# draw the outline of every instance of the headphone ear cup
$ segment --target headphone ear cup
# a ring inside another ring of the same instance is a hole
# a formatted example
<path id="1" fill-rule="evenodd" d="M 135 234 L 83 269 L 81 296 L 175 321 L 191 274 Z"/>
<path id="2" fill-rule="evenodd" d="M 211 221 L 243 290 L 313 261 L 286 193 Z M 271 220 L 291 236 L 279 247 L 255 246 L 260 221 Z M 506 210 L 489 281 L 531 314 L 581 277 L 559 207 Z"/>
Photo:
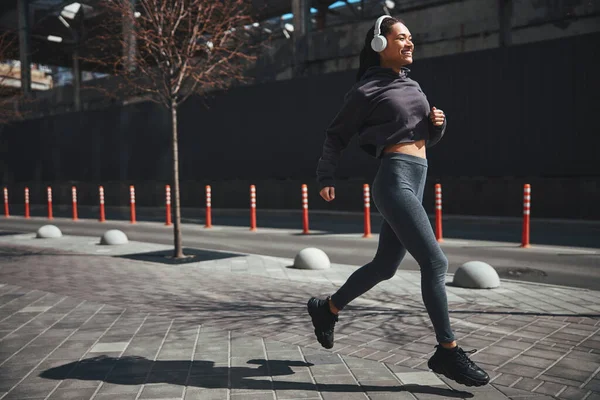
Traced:
<path id="1" fill-rule="evenodd" d="M 379 52 L 383 51 L 386 47 L 387 45 L 387 41 L 385 37 L 381 35 L 375 35 L 371 42 L 371 46 L 374 51 Z"/>

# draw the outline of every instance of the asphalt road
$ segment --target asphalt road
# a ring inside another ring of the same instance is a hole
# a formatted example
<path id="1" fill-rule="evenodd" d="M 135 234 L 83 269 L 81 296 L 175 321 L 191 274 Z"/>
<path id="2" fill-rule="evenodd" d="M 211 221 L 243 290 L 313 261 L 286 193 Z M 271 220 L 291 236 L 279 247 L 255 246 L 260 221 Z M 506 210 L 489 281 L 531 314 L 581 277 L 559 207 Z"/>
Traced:
<path id="1" fill-rule="evenodd" d="M 485 261 L 495 267 L 502 278 L 570 286 L 600 290 L 600 249 L 545 246 L 535 245 L 529 249 L 520 248 L 517 241 L 512 243 L 481 241 L 469 239 L 448 239 L 441 245 L 450 262 L 449 272 L 454 272 L 464 262 L 475 260 Z M 377 234 L 365 240 L 360 233 L 333 233 L 325 231 L 303 236 L 298 229 L 289 230 L 259 227 L 258 232 L 250 232 L 247 226 L 217 226 L 207 230 L 200 224 L 183 224 L 184 247 L 232 251 L 292 258 L 304 247 L 318 247 L 328 254 L 332 262 L 359 266 L 370 261 L 377 247 Z M 72 221 L 66 218 L 55 218 L 51 223 L 58 226 L 64 234 L 100 237 L 107 229 L 122 229 L 131 240 L 165 244 L 172 244 L 174 231 L 163 223 L 143 221 L 133 225 L 125 221 L 111 221 L 100 223 L 94 220 Z M 0 218 L 0 234 L 34 232 L 41 226 L 50 222 L 46 218 L 36 217 L 28 220 L 18 217 Z M 407 270 L 418 270 L 418 264 L 408 255 L 400 268 Z"/>
<path id="2" fill-rule="evenodd" d="M 456 216 L 444 214 L 443 223 L 443 238 L 467 240 L 512 242 L 519 243 L 521 239 L 522 227 L 522 219 L 518 216 L 514 218 L 498 217 L 493 218 Z M 530 238 L 532 244 L 600 248 L 600 221 L 566 221 L 537 219 L 534 214 L 531 221 Z M 362 212 L 353 213 L 326 213 L 310 210 L 310 226 L 311 230 L 343 234 L 359 234 L 364 229 Z M 302 219 L 300 210 L 266 210 L 258 208 L 257 213 L 258 226 L 263 227 L 295 230 L 302 229 Z M 249 227 L 249 210 L 212 209 L 212 220 L 214 225 Z M 165 221 L 165 208 L 141 207 L 137 205 L 137 221 Z M 184 208 L 182 212 L 182 222 L 204 226 L 204 209 Z M 129 220 L 129 207 L 114 207 L 106 206 L 106 220 Z M 78 209 L 80 218 L 97 219 L 99 214 L 97 207 L 79 205 Z M 71 218 L 71 205 L 60 205 L 54 204 L 54 217 Z M 47 213 L 47 205 L 31 205 L 31 216 L 45 217 Z M 373 207 L 371 219 L 373 232 L 377 232 L 381 223 L 381 217 Z M 24 215 L 23 205 L 11 203 L 11 215 Z M 430 223 L 434 224 L 433 216 Z"/>

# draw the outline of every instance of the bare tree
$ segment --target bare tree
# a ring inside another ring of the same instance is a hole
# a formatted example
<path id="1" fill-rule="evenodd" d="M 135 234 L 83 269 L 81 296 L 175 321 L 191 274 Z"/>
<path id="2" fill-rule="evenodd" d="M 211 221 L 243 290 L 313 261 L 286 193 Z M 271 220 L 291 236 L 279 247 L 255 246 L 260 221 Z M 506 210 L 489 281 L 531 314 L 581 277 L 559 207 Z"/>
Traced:
<path id="1" fill-rule="evenodd" d="M 21 97 L 19 88 L 12 85 L 12 82 L 19 78 L 18 70 L 12 62 L 15 58 L 18 59 L 18 44 L 12 32 L 3 32 L 0 36 L 0 125 L 3 125 L 22 116 L 18 106 L 18 101 Z"/>
<path id="2" fill-rule="evenodd" d="M 129 90 L 128 95 L 146 95 L 148 99 L 160 103 L 170 111 L 172 124 L 172 143 L 174 214 L 174 258 L 183 257 L 180 217 L 179 163 L 178 148 L 178 107 L 193 94 L 205 95 L 208 91 L 225 88 L 236 82 L 245 81 L 244 73 L 254 60 L 258 43 L 247 33 L 252 24 L 249 5 L 244 0 L 136 0 L 113 0 L 105 3 L 107 15 L 104 32 L 95 36 L 94 54 L 115 54 L 115 49 L 121 56 L 101 60 L 89 60 L 109 68 L 114 75 L 118 75 Z"/>

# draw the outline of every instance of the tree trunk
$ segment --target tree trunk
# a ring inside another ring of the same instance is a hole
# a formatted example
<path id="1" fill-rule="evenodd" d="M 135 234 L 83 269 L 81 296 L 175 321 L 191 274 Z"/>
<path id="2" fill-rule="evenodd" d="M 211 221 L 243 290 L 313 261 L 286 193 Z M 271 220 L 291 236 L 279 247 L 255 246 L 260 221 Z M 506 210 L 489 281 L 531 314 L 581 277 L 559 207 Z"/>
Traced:
<path id="1" fill-rule="evenodd" d="M 172 129 L 172 138 L 173 160 L 173 167 L 174 211 L 174 258 L 183 258 L 181 227 L 180 226 L 181 217 L 180 202 L 179 175 L 178 146 L 177 114 L 177 108 L 175 102 L 171 102 Z"/>

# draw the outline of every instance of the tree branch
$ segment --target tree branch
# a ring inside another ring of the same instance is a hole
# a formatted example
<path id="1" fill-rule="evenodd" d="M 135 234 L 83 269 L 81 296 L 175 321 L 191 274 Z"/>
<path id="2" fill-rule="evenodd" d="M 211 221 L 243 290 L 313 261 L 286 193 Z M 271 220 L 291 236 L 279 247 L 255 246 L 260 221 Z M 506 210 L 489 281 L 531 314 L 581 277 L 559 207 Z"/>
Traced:
<path id="1" fill-rule="evenodd" d="M 109 66 L 115 74 L 121 76 L 125 87 L 133 92 L 150 94 L 153 100 L 169 106 L 174 102 L 178 106 L 195 94 L 203 95 L 209 90 L 225 88 L 232 83 L 247 80 L 244 71 L 254 60 L 260 44 L 254 38 L 245 36 L 245 27 L 252 24 L 248 0 L 138 0 L 138 16 L 134 17 L 129 0 L 113 0 L 105 5 L 111 18 L 106 18 L 105 37 L 98 45 L 104 49 L 105 59 L 94 60 L 98 65 Z M 125 60 L 117 55 L 129 39 L 124 38 L 119 27 L 124 23 L 131 25 L 131 33 L 137 46 L 133 59 L 135 70 L 131 71 L 124 67 Z"/>

